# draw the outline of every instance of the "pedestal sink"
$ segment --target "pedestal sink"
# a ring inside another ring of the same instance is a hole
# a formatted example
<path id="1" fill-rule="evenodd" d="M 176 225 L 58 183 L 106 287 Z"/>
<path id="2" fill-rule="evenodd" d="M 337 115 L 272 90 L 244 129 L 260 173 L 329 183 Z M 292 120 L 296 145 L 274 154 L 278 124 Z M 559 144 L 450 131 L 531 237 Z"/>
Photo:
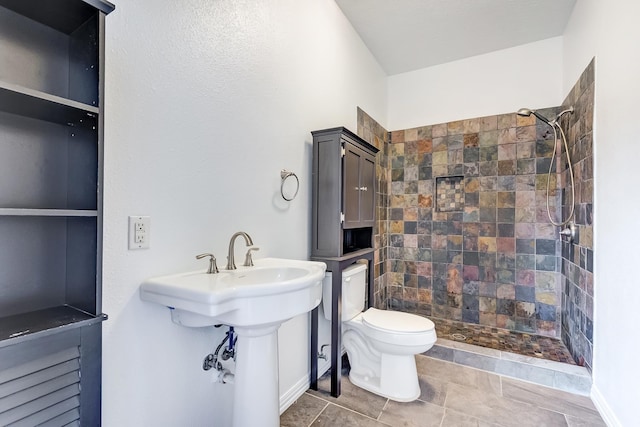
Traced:
<path id="1" fill-rule="evenodd" d="M 201 327 L 222 324 L 233 326 L 239 338 L 237 346 L 233 420 L 233 427 L 279 427 L 279 416 L 277 330 L 284 321 L 313 309 L 320 303 L 322 294 L 322 281 L 326 267 L 325 263 L 273 258 L 255 260 L 255 266 L 222 271 L 216 274 L 208 274 L 203 271 L 191 272 L 152 278 L 143 282 L 140 289 L 141 299 L 166 306 L 170 309 L 172 322 L 189 327 Z"/>

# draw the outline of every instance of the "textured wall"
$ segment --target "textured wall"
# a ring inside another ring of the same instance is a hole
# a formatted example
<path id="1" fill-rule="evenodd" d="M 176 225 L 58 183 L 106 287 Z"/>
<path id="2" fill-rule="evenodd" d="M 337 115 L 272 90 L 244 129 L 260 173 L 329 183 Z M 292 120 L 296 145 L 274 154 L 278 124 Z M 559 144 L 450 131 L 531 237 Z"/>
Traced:
<path id="1" fill-rule="evenodd" d="M 577 1 L 563 37 L 563 90 L 568 93 L 595 55 L 594 118 L 593 132 L 594 200 L 594 247 L 597 253 L 594 259 L 594 315 L 593 380 L 592 397 L 608 425 L 614 427 L 638 424 L 638 355 L 640 351 L 640 342 L 634 338 L 637 334 L 636 321 L 640 299 L 640 287 L 638 283 L 638 243 L 640 236 L 636 213 L 640 211 L 640 200 L 634 187 L 640 179 L 638 163 L 640 156 L 640 124 L 637 107 L 640 90 L 640 56 L 635 54 L 640 33 L 637 18 L 640 14 L 640 2 L 632 0 L 615 0 L 608 2 L 593 0 Z"/>
<path id="2" fill-rule="evenodd" d="M 537 42 L 472 57 L 410 72 L 395 75 L 388 77 L 388 121 L 384 123 L 388 129 L 406 129 L 434 123 L 443 123 L 460 119 L 500 114 L 509 111 L 514 111 L 524 103 L 531 108 L 560 105 L 566 93 L 562 91 L 562 37 L 556 37 Z"/>
<path id="3" fill-rule="evenodd" d="M 357 104 L 384 120 L 386 101 L 386 76 L 333 0 L 186 0 L 182 1 L 118 0 L 116 10 L 107 17 L 104 266 L 104 310 L 110 317 L 104 324 L 103 387 L 103 426 L 229 426 L 234 386 L 213 383 L 212 373 L 201 370 L 204 356 L 217 347 L 225 328 L 185 328 L 171 323 L 169 309 L 139 300 L 138 288 L 143 279 L 153 276 L 207 268 L 195 255 L 206 251 L 215 254 L 223 267 L 231 235 L 240 229 L 249 233 L 260 250 L 254 257 L 307 258 L 310 251 L 312 138 L 309 131 L 344 125 L 355 129 Z M 305 390 L 309 366 L 309 317 L 304 315 L 285 323 L 279 331 L 280 386 L 281 398 L 292 399 Z M 142 251 L 127 251 L 127 215 L 151 215 L 151 249 Z M 294 170 L 300 179 L 300 191 L 294 201 L 286 202 L 280 196 L 280 169 Z M 236 257 L 242 256 L 245 244 L 236 242 Z"/>

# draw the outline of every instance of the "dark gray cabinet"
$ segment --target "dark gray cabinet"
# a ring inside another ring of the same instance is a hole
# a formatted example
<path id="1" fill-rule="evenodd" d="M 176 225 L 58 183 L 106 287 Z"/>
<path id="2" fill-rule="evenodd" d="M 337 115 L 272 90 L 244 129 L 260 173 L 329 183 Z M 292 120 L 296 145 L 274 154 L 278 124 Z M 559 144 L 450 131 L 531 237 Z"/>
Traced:
<path id="1" fill-rule="evenodd" d="M 331 305 L 332 316 L 331 333 L 331 395 L 335 397 L 340 396 L 341 348 L 341 315 L 342 271 L 353 263 L 363 260 L 368 263 L 368 306 L 373 302 L 373 233 L 376 217 L 376 154 L 378 150 L 344 127 L 340 127 L 312 132 L 313 138 L 313 159 L 312 252 L 312 259 L 325 262 L 332 277 L 332 300 L 322 302 Z M 318 307 L 311 312 L 311 366 L 310 385 L 312 389 L 317 389 L 318 316 Z"/>
<path id="2" fill-rule="evenodd" d="M 101 0 L 0 0 L 0 425 L 19 423 L 26 425 L 100 425 L 101 321 L 105 319 L 101 305 L 103 136 L 104 130 L 104 44 L 105 16 L 115 8 L 111 3 Z"/>
<path id="3" fill-rule="evenodd" d="M 331 257 L 342 256 L 351 252 L 372 247 L 372 238 L 375 221 L 376 168 L 375 157 L 378 150 L 345 128 L 341 127 L 313 132 L 313 165 L 312 256 L 327 256 Z"/>

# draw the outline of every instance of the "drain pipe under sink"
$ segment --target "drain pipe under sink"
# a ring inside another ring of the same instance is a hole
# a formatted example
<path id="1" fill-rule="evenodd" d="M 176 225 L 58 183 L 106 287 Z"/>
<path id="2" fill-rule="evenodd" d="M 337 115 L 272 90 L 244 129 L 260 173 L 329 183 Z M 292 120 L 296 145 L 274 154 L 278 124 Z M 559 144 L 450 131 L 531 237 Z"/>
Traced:
<path id="1" fill-rule="evenodd" d="M 237 338 L 234 334 L 234 329 L 231 325 L 225 336 L 216 349 L 215 352 L 206 356 L 203 362 L 203 370 L 207 371 L 213 368 L 217 373 L 213 378 L 213 382 L 219 382 L 225 384 L 233 384 L 235 380 L 235 375 L 228 369 L 223 366 L 222 361 L 227 361 L 231 359 L 235 363 L 235 345 Z M 227 347 L 222 352 L 222 354 L 219 359 L 219 353 L 222 348 L 228 341 Z"/>

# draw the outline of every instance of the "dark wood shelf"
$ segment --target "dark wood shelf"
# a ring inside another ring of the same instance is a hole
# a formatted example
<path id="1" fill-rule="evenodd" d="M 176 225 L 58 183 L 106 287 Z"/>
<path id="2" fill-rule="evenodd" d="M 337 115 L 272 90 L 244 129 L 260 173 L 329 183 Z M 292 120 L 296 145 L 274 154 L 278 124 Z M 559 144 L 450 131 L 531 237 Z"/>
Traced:
<path id="1" fill-rule="evenodd" d="M 97 107 L 42 92 L 6 82 L 0 81 L 0 111 L 40 120 L 71 126 L 85 127 L 96 125 L 99 111 Z"/>
<path id="2" fill-rule="evenodd" d="M 84 210 L 62 209 L 47 209 L 25 208 L 0 208 L 0 216 L 33 216 L 56 217 L 97 217 L 97 210 Z"/>
<path id="3" fill-rule="evenodd" d="M 68 305 L 64 305 L 0 318 L 0 347 L 16 343 L 34 335 L 43 336 L 49 333 L 55 332 L 73 327 L 86 326 L 90 324 L 102 321 L 106 319 L 106 315 L 100 315 L 96 316 Z"/>
<path id="4" fill-rule="evenodd" d="M 320 261 L 337 261 L 337 262 L 341 261 L 348 260 L 359 257 L 369 254 L 375 250 L 372 248 L 366 248 L 360 249 L 352 252 L 348 252 L 340 256 L 335 257 L 325 256 L 311 256 L 310 259 Z"/>
<path id="5" fill-rule="evenodd" d="M 114 10 L 115 6 L 110 2 L 102 0 L 59 0 L 55 1 L 49 0 L 0 0 L 0 6 L 4 7 L 33 20 L 67 34 L 70 34 L 86 22 L 89 18 L 95 14 L 97 9 L 107 14 Z"/>

